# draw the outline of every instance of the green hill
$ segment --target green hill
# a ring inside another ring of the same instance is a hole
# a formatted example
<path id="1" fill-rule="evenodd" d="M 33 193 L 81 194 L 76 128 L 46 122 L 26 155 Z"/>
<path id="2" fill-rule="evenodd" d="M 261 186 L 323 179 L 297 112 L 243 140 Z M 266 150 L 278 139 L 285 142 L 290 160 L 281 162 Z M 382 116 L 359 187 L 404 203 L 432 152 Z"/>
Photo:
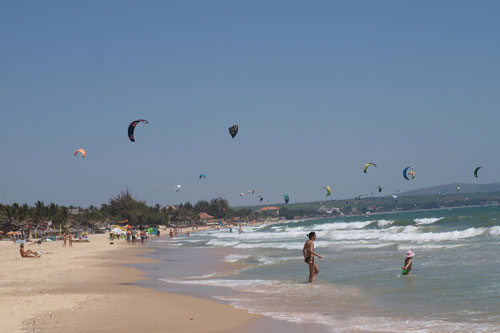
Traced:
<path id="1" fill-rule="evenodd" d="M 455 183 L 450 184 L 442 185 L 413 190 L 401 193 L 400 196 L 430 195 L 433 195 L 439 193 L 448 194 L 457 193 L 468 193 L 491 192 L 500 192 L 500 183 L 482 184 L 475 184 Z M 460 187 L 460 191 L 457 191 L 457 187 Z"/>

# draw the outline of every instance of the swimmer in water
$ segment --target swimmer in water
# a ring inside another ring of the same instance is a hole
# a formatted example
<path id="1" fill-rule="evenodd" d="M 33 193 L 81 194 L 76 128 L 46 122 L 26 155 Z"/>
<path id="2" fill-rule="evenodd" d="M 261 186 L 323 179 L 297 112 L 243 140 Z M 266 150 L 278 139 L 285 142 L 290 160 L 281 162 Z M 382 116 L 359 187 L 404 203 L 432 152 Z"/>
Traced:
<path id="1" fill-rule="evenodd" d="M 313 282 L 315 277 L 319 274 L 319 269 L 317 265 L 314 260 L 314 256 L 319 257 L 317 258 L 322 258 L 322 256 L 316 253 L 314 247 L 314 242 L 316 239 L 316 232 L 311 232 L 307 235 L 309 239 L 305 243 L 303 249 L 304 260 L 309 267 L 309 278 L 308 282 L 311 283 Z"/>
<path id="2" fill-rule="evenodd" d="M 404 265 L 402 268 L 402 275 L 410 275 L 410 273 L 412 266 L 412 259 L 415 254 L 410 250 L 408 250 L 406 254 L 406 257 Z"/>

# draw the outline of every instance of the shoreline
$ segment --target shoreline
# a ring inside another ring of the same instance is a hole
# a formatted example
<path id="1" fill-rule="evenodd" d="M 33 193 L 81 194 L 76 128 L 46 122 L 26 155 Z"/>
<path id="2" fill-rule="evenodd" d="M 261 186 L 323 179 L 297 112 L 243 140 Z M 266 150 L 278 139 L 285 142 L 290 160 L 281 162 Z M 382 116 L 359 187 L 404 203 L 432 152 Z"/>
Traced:
<path id="1" fill-rule="evenodd" d="M 146 262 L 133 265 L 144 272 L 144 278 L 133 283 L 141 287 L 177 295 L 183 295 L 216 302 L 220 304 L 228 305 L 236 309 L 240 309 L 256 316 L 254 320 L 243 326 L 233 330 L 230 332 L 253 332 L 266 331 L 293 333 L 313 332 L 324 333 L 328 332 L 327 327 L 319 323 L 303 322 L 296 322 L 281 318 L 277 318 L 265 312 L 256 311 L 250 307 L 240 307 L 231 299 L 238 296 L 239 290 L 226 286 L 184 284 L 185 280 L 209 279 L 216 278 L 230 278 L 251 266 L 247 264 L 237 263 L 223 260 L 229 255 L 234 254 L 232 250 L 218 247 L 210 248 L 188 247 L 181 247 L 173 246 L 169 241 L 151 242 L 150 247 L 154 247 L 154 250 L 140 255 L 150 260 Z M 175 264 L 175 271 L 168 269 Z"/>
<path id="2" fill-rule="evenodd" d="M 4 282 L 0 288 L 0 302 L 5 305 L 0 313 L 3 328 L 10 332 L 106 332 L 113 331 L 130 332 L 147 328 L 149 332 L 170 330 L 178 332 L 207 331 L 234 331 L 249 325 L 260 317 L 215 301 L 157 291 L 132 285 L 134 281 L 144 279 L 143 272 L 130 265 L 152 261 L 139 255 L 147 253 L 147 249 L 130 245 L 123 241 L 110 246 L 106 235 L 90 235 L 91 243 L 75 243 L 72 248 L 62 248 L 62 242 L 43 243 L 35 248 L 44 252 L 41 258 L 21 258 L 18 252 L 19 248 L 10 242 L 0 242 L 0 252 L 5 259 L 4 264 L 13 269 L 1 272 L 0 276 Z M 150 321 L 153 317 L 155 324 L 150 327 Z"/>

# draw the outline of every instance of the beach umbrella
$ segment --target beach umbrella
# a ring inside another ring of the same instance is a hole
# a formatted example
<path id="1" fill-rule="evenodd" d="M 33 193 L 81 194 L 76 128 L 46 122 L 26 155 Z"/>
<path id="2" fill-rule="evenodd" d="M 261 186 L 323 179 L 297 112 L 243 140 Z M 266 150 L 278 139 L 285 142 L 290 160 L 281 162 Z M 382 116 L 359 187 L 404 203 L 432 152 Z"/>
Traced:
<path id="1" fill-rule="evenodd" d="M 124 230 L 117 227 L 113 229 L 112 228 L 111 233 L 119 235 L 123 234 L 127 234 L 126 233 Z"/>

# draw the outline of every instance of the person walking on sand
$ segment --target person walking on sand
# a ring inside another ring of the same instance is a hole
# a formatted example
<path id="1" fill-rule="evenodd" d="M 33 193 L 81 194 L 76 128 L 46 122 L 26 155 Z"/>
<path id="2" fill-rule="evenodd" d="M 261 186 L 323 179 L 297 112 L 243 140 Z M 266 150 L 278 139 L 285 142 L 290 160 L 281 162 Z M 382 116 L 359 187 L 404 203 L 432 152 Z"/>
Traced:
<path id="1" fill-rule="evenodd" d="M 404 265 L 402 268 L 402 275 L 410 275 L 410 270 L 411 272 L 412 266 L 413 256 L 415 256 L 415 252 L 414 254 L 411 250 L 408 250 L 406 253 L 406 258 L 404 264 Z"/>
<path id="2" fill-rule="evenodd" d="M 69 247 L 72 247 L 73 237 L 74 236 L 70 233 L 69 232 L 68 237 Z"/>
<path id="3" fill-rule="evenodd" d="M 308 282 L 311 283 L 313 282 L 315 277 L 319 274 L 319 269 L 317 265 L 314 260 L 314 256 L 315 256 L 321 259 L 323 257 L 315 252 L 314 243 L 316 239 L 316 232 L 311 232 L 307 235 L 309 239 L 305 243 L 303 249 L 304 260 L 309 267 L 309 278 Z"/>
<path id="4" fill-rule="evenodd" d="M 63 247 L 66 247 L 67 238 L 67 234 L 65 232 L 63 235 Z"/>

